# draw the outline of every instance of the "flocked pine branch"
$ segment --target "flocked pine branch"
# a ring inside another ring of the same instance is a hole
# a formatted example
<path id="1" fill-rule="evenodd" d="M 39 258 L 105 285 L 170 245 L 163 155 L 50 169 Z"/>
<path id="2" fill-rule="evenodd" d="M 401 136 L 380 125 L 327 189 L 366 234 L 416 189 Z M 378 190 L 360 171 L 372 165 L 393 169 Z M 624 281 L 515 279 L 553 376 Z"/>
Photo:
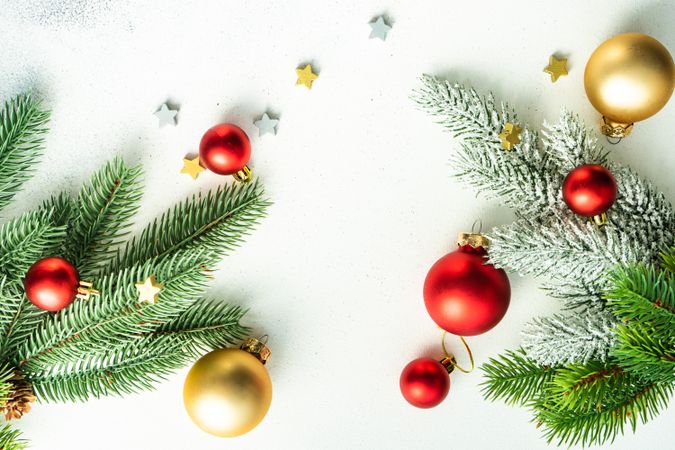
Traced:
<path id="1" fill-rule="evenodd" d="M 490 262 L 514 272 L 546 278 L 545 290 L 553 297 L 560 298 L 571 312 L 533 321 L 525 327 L 523 345 L 526 351 L 508 352 L 484 365 L 484 396 L 532 407 L 538 424 L 543 426 L 547 437 L 561 444 L 596 444 L 612 440 L 628 426 L 647 421 L 665 407 L 675 383 L 672 303 L 675 260 L 671 251 L 663 255 L 662 267 L 670 272 L 658 272 L 654 266 L 660 251 L 673 243 L 675 236 L 675 217 L 671 203 L 654 186 L 629 169 L 607 160 L 607 155 L 588 128 L 574 115 L 564 111 L 558 124 L 546 125 L 539 143 L 528 138 L 535 135 L 523 124 L 525 142 L 511 151 L 502 151 L 495 137 L 507 119 L 519 124 L 509 108 L 497 108 L 491 95 L 484 98 L 462 85 L 424 76 L 422 89 L 415 94 L 415 101 L 462 141 L 454 166 L 458 174 L 480 191 L 496 197 L 514 209 L 517 219 L 513 224 L 495 228 L 490 234 Z M 575 167 L 587 163 L 603 164 L 613 172 L 618 184 L 618 198 L 609 212 L 609 224 L 600 228 L 571 213 L 562 200 L 561 187 L 565 176 Z M 613 277 L 607 277 L 617 266 L 626 268 Z"/>
<path id="2" fill-rule="evenodd" d="M 0 211 L 6 206 L 28 178 L 35 168 L 36 162 L 43 150 L 44 136 L 47 130 L 47 122 L 49 118 L 49 113 L 41 109 L 39 103 L 29 94 L 25 94 L 16 97 L 5 103 L 4 107 L 0 112 Z"/>
<path id="3" fill-rule="evenodd" d="M 422 88 L 414 93 L 413 98 L 419 107 L 430 114 L 454 136 L 462 139 L 462 150 L 452 159 L 456 175 L 474 187 L 490 196 L 498 197 L 508 205 L 524 214 L 531 213 L 538 214 L 549 207 L 558 194 L 560 181 L 547 174 L 548 161 L 537 146 L 537 134 L 518 122 L 515 112 L 504 102 L 498 107 L 491 93 L 483 98 L 474 89 L 426 75 L 422 77 Z M 507 121 L 522 126 L 521 141 L 510 153 L 503 152 L 499 135 Z"/>
<path id="4" fill-rule="evenodd" d="M 597 360 L 604 361 L 607 357 L 607 351 L 615 342 L 615 329 L 617 322 L 616 316 L 607 310 L 595 307 L 570 314 L 559 314 L 549 317 L 538 318 L 528 323 L 521 332 L 522 345 L 528 356 L 542 366 L 558 366 L 577 362 L 585 363 L 591 360 Z"/>

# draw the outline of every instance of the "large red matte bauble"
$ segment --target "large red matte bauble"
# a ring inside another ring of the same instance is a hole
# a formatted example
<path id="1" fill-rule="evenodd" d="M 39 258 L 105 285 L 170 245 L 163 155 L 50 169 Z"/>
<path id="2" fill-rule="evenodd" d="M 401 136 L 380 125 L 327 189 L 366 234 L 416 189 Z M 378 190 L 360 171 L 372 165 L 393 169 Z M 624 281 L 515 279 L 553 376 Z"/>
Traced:
<path id="1" fill-rule="evenodd" d="M 242 170 L 249 160 L 251 151 L 249 138 L 243 130 L 237 126 L 232 124 L 224 123 L 215 126 L 206 131 L 201 140 L 199 153 L 201 162 L 210 170 L 221 175 L 230 175 Z"/>
<path id="2" fill-rule="evenodd" d="M 586 164 L 573 169 L 566 177 L 563 184 L 563 199 L 570 209 L 577 214 L 590 217 L 603 214 L 610 208 L 615 201 L 617 196 L 617 184 L 611 172 L 602 166 L 594 164 Z"/>
<path id="3" fill-rule="evenodd" d="M 54 312 L 63 309 L 72 303 L 78 293 L 79 277 L 78 273 L 74 266 L 64 259 L 59 257 L 46 257 L 33 264 L 25 275 L 24 286 L 27 298 L 36 306 L 41 309 Z"/>
<path id="4" fill-rule="evenodd" d="M 436 406 L 445 399 L 448 394 L 450 387 L 450 378 L 447 369 L 439 362 L 431 358 L 424 357 L 416 359 L 410 362 L 403 370 L 400 377 L 400 389 L 405 399 L 411 404 L 419 408 L 431 408 Z"/>
<path id="5" fill-rule="evenodd" d="M 504 317 L 510 302 L 510 283 L 504 271 L 486 263 L 485 250 L 481 247 L 475 248 L 465 244 L 457 250 L 442 257 L 430 269 L 425 280 L 423 294 L 427 310 L 433 320 L 443 329 L 451 333 L 462 336 L 468 336 L 481 334 L 491 329 Z"/>

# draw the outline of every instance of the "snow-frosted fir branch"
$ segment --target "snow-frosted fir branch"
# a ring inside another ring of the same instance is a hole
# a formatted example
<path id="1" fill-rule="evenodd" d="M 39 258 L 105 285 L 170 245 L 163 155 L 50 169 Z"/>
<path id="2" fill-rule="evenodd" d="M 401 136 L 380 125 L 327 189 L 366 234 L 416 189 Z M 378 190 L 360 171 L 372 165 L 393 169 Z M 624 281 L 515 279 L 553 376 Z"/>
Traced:
<path id="1" fill-rule="evenodd" d="M 604 285 L 604 274 L 613 267 L 619 264 L 640 260 L 644 245 L 631 239 L 611 224 L 601 228 L 597 227 L 584 218 L 580 218 L 567 210 L 561 210 L 555 215 L 519 219 L 511 224 L 495 228 L 489 235 L 491 243 L 489 258 L 494 264 L 525 275 L 544 276 L 556 282 L 561 282 L 573 286 L 583 286 L 598 291 L 596 287 Z"/>
<path id="2" fill-rule="evenodd" d="M 675 218 L 672 206 L 658 190 L 631 170 L 607 161 L 607 154 L 594 135 L 576 115 L 564 110 L 557 124 L 545 124 L 540 142 L 535 132 L 523 124 L 522 142 L 509 152 L 503 150 L 498 136 L 506 122 L 518 123 L 516 113 L 504 103 L 498 106 L 492 95 L 482 96 L 472 89 L 457 83 L 423 75 L 422 86 L 413 96 L 419 107 L 434 116 L 438 122 L 461 140 L 461 149 L 453 158 L 453 166 L 457 175 L 479 191 L 500 199 L 515 210 L 518 220 L 513 224 L 495 228 L 490 234 L 491 244 L 490 259 L 496 265 L 521 274 L 546 277 L 550 280 L 545 287 L 551 296 L 563 299 L 567 308 L 592 307 L 595 312 L 603 307 L 602 296 L 608 284 L 606 273 L 618 265 L 636 262 L 653 262 L 662 248 L 672 244 L 675 237 Z M 619 195 L 609 214 L 609 224 L 599 229 L 585 218 L 574 215 L 563 202 L 561 190 L 564 177 L 575 167 L 588 163 L 603 164 L 613 172 L 617 181 Z M 602 319 L 587 322 L 575 328 L 579 333 L 586 332 L 590 338 L 607 335 L 606 323 Z M 529 325 L 528 332 L 533 335 L 550 333 L 551 322 L 538 321 Z M 595 354 L 607 354 L 609 340 L 596 339 Z"/>
<path id="3" fill-rule="evenodd" d="M 555 366 L 573 363 L 585 363 L 592 359 L 606 360 L 608 350 L 616 340 L 614 330 L 618 318 L 604 308 L 595 307 L 571 314 L 540 318 L 535 319 L 526 325 L 521 332 L 522 346 L 529 358 L 544 366 Z"/>
<path id="4" fill-rule="evenodd" d="M 542 143 L 545 154 L 556 166 L 560 175 L 564 177 L 567 173 L 579 165 L 588 164 L 607 164 L 607 152 L 598 144 L 596 136 L 585 126 L 578 116 L 564 109 L 559 120 L 555 125 L 545 122 L 542 131 Z"/>
<path id="5" fill-rule="evenodd" d="M 515 112 L 503 102 L 498 108 L 492 94 L 482 97 L 474 90 L 461 85 L 425 75 L 422 79 L 423 87 L 413 94 L 413 98 L 421 109 L 434 116 L 439 123 L 451 132 L 453 136 L 463 138 L 462 149 L 453 159 L 453 166 L 458 177 L 487 195 L 499 198 L 509 206 L 524 214 L 538 214 L 554 203 L 560 189 L 559 177 L 551 176 L 547 161 L 538 147 L 538 135 L 525 125 L 519 123 Z M 507 121 L 522 127 L 521 142 L 508 152 L 502 149 L 499 135 Z"/>

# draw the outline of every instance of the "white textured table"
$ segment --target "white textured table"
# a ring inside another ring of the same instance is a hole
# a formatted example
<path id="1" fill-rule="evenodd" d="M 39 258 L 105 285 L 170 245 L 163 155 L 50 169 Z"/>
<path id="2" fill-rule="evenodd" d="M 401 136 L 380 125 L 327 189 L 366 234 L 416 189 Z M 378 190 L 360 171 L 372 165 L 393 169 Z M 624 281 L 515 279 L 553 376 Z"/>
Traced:
<path id="1" fill-rule="evenodd" d="M 564 105 L 594 122 L 598 117 L 585 99 L 582 82 L 583 67 L 591 51 L 604 39 L 623 30 L 649 32 L 675 51 L 675 12 L 668 1 L 543 2 L 527 7 L 524 2 L 390 1 L 164 1 L 140 7 L 136 1 L 84 0 L 1 0 L 0 98 L 33 86 L 54 112 L 45 156 L 33 178 L 7 215 L 27 210 L 58 189 L 77 190 L 96 168 L 116 153 L 145 167 L 146 192 L 140 226 L 189 193 L 216 186 L 225 180 L 206 173 L 195 182 L 179 172 L 183 155 L 194 150 L 204 129 L 223 119 L 241 124 L 253 137 L 253 165 L 275 203 L 261 226 L 223 266 L 210 294 L 251 307 L 248 323 L 271 336 L 273 355 L 269 365 L 275 391 L 271 411 L 260 427 L 242 438 L 224 441 L 206 435 L 192 425 L 182 407 L 183 370 L 153 392 L 80 404 L 38 405 L 20 424 L 36 450 L 330 449 L 547 448 L 525 410 L 484 402 L 479 392 L 480 373 L 454 376 L 450 397 L 433 410 L 416 410 L 405 403 L 398 390 L 398 373 L 411 358 L 436 352 L 440 336 L 424 309 L 420 291 L 427 268 L 452 245 L 455 236 L 479 217 L 489 226 L 510 222 L 513 215 L 495 202 L 475 198 L 474 192 L 451 178 L 447 161 L 456 144 L 408 99 L 422 72 L 453 76 L 511 101 L 531 124 L 555 119 Z M 632 164 L 674 199 L 675 143 L 675 101 L 654 118 L 637 126 L 633 136 L 612 149 L 614 159 Z M 518 330 L 531 317 L 556 311 L 558 304 L 538 290 L 536 281 L 512 276 L 513 300 L 506 318 L 492 332 L 470 340 L 479 364 L 506 348 L 518 346 Z M 615 443 L 615 449 L 665 448 L 671 443 L 675 409 Z M 569 56 L 571 74 L 553 85 L 542 71 L 553 51 Z M 281 116 L 279 135 L 257 138 L 251 121 L 267 109 Z M 153 111 L 167 99 L 180 105 L 179 126 L 159 129 Z M 310 60 L 321 73 L 312 90 L 294 86 L 296 65 Z M 368 39 L 368 21 L 385 12 L 394 24 L 386 42 Z"/>

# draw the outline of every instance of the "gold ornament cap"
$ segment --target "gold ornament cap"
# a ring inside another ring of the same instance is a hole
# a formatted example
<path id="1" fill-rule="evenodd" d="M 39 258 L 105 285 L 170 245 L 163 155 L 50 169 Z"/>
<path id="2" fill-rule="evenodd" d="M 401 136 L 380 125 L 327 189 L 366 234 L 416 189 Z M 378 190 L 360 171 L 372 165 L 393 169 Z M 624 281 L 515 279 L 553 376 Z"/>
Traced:
<path id="1" fill-rule="evenodd" d="M 252 338 L 247 339 L 239 348 L 251 354 L 257 358 L 262 364 L 265 364 L 267 360 L 271 355 L 271 350 L 266 344 L 267 340 L 267 336 L 265 336 L 260 339 Z"/>
<path id="2" fill-rule="evenodd" d="M 623 138 L 629 136 L 633 129 L 633 123 L 628 124 L 614 121 L 604 116 L 602 116 L 603 122 L 601 129 L 602 133 L 608 137 L 613 138 Z"/>
<path id="3" fill-rule="evenodd" d="M 483 235 L 479 233 L 467 232 L 463 232 L 458 234 L 457 244 L 460 246 L 470 245 L 471 247 L 476 248 L 480 247 L 487 250 L 489 246 L 489 240 Z"/>
<path id="4" fill-rule="evenodd" d="M 243 183 L 247 183 L 251 182 L 253 178 L 251 169 L 246 165 L 244 165 L 244 167 L 240 170 L 233 174 L 232 175 L 235 179 L 236 180 Z"/>

